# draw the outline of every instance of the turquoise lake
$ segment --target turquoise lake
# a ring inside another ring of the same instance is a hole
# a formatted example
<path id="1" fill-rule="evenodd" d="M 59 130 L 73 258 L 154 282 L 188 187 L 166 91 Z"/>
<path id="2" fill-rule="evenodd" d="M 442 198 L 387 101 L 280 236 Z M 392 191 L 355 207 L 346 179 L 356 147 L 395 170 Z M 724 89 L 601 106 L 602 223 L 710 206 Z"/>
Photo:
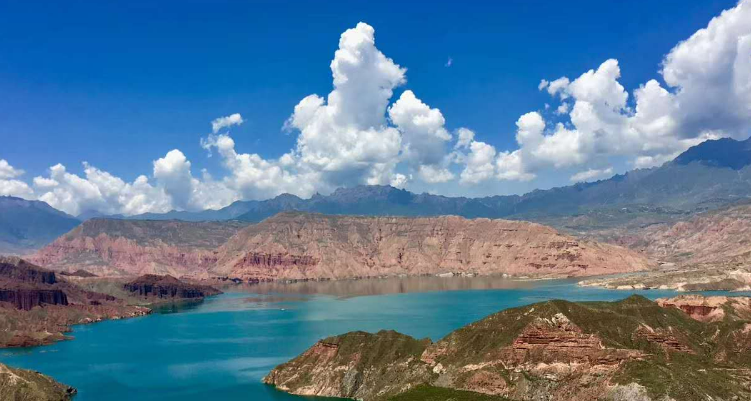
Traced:
<path id="1" fill-rule="evenodd" d="M 302 400 L 261 384 L 261 378 L 276 365 L 291 359 L 324 337 L 355 330 L 373 331 L 392 329 L 420 338 L 439 339 L 451 331 L 502 309 L 557 298 L 572 300 L 618 300 L 637 293 L 653 298 L 676 295 L 671 291 L 620 291 L 581 287 L 573 280 L 518 282 L 497 278 L 429 278 L 372 280 L 241 287 L 196 304 L 162 308 L 147 317 L 76 326 L 71 334 L 76 339 L 47 346 L 28 349 L 0 351 L 0 361 L 13 366 L 37 370 L 78 389 L 76 401 L 109 400 Z"/>

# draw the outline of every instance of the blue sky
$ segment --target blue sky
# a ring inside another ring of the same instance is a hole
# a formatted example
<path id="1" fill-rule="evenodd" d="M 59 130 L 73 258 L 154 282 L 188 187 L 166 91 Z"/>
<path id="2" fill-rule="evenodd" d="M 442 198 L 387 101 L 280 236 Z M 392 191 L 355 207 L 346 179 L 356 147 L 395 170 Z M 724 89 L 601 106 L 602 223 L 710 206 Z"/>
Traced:
<path id="1" fill-rule="evenodd" d="M 406 89 L 412 90 L 422 102 L 441 111 L 448 133 L 465 126 L 475 132 L 475 139 L 493 146 L 498 152 L 517 149 L 517 121 L 524 113 L 539 110 L 550 128 L 560 117 L 544 109 L 545 102 L 555 106 L 550 95 L 537 89 L 541 79 L 576 78 L 611 58 L 617 59 L 621 74 L 618 80 L 629 93 L 652 78 L 663 82 L 659 73 L 664 56 L 725 9 L 734 8 L 736 1 L 701 1 L 669 0 L 657 2 L 550 1 L 456 2 L 398 2 L 344 1 L 304 2 L 261 1 L 1 2 L 0 12 L 0 158 L 26 173 L 19 178 L 31 184 L 32 177 L 46 176 L 48 167 L 61 162 L 71 173 L 83 175 L 83 160 L 130 183 L 140 175 L 152 176 L 152 163 L 173 149 L 179 149 L 191 163 L 195 176 L 204 168 L 219 179 L 224 173 L 220 157 L 208 157 L 198 141 L 210 134 L 212 119 L 234 113 L 242 114 L 244 124 L 230 128 L 237 152 L 256 153 L 266 159 L 276 159 L 296 146 L 298 132 L 283 132 L 282 126 L 302 98 L 313 93 L 325 97 L 332 89 L 330 64 L 342 33 L 362 20 L 375 28 L 376 48 L 406 70 L 407 83 L 396 88 L 392 102 Z M 448 184 L 434 186 L 417 182 L 407 188 L 457 194 L 511 193 L 569 183 L 568 177 L 550 173 L 528 181 L 493 181 L 479 189 Z M 632 167 L 624 155 L 615 155 L 609 163 L 618 173 Z"/>

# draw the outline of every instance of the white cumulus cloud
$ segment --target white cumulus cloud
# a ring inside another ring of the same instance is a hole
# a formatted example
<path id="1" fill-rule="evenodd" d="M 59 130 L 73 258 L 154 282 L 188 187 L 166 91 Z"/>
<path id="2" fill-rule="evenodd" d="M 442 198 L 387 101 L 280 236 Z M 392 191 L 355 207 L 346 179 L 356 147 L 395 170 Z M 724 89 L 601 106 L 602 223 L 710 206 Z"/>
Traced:
<path id="1" fill-rule="evenodd" d="M 241 125 L 244 121 L 240 113 L 235 113 L 228 116 L 221 117 L 216 119 L 212 121 L 212 130 L 214 134 L 218 133 L 221 129 L 230 127 L 236 125 Z"/>
<path id="2" fill-rule="evenodd" d="M 657 80 L 650 80 L 633 91 L 633 98 L 619 81 L 621 74 L 619 63 L 614 59 L 606 60 L 598 68 L 587 71 L 571 82 L 566 76 L 553 81 L 542 80 L 538 88 L 566 100 L 556 109 L 556 113 L 569 117 L 567 124 L 558 124 L 543 136 L 535 135 L 536 140 L 527 140 L 528 135 L 520 124 L 517 136 L 519 149 L 510 153 L 500 153 L 499 176 L 503 179 L 519 179 L 525 174 L 538 174 L 550 169 L 581 166 L 606 162 L 614 157 L 628 157 L 634 167 L 651 167 L 672 159 L 686 149 L 705 140 L 726 136 L 746 138 L 751 130 L 751 0 L 743 0 L 733 9 L 727 10 L 689 38 L 677 45 L 665 56 L 661 73 L 668 88 L 663 87 Z M 571 179 L 585 177 L 576 173 Z M 598 171 L 589 167 L 583 172 Z"/>
<path id="3" fill-rule="evenodd" d="M 579 172 L 571 176 L 570 179 L 571 182 L 586 182 L 591 181 L 597 179 L 610 178 L 613 174 L 613 168 L 611 167 L 601 169 L 588 169 L 584 171 Z"/>
<path id="4" fill-rule="evenodd" d="M 618 60 L 610 59 L 574 78 L 543 79 L 537 87 L 552 97 L 540 111 L 532 111 L 517 118 L 515 133 L 516 146 L 501 151 L 467 127 L 449 131 L 444 114 L 407 88 L 394 100 L 394 92 L 406 83 L 406 69 L 376 48 L 374 27 L 362 22 L 342 33 L 330 66 L 333 86 L 327 95 L 310 94 L 299 101 L 283 126 L 297 135 L 294 147 L 278 157 L 263 157 L 259 153 L 239 150 L 226 129 L 244 123 L 239 112 L 212 120 L 212 133 L 201 140 L 201 147 L 218 153 L 223 174 L 214 179 L 206 170 L 194 175 L 192 163 L 178 148 L 153 161 L 151 176 L 139 175 L 132 183 L 85 163 L 83 175 L 71 173 L 61 164 L 53 165 L 45 175 L 35 177 L 30 185 L 21 179 L 23 171 L 0 159 L 0 195 L 12 195 L 41 200 L 74 215 L 91 209 L 106 213 L 132 214 L 222 207 L 238 199 L 263 199 L 286 192 L 302 196 L 333 191 L 337 187 L 361 184 L 389 184 L 401 187 L 424 184 L 457 184 L 476 188 L 488 181 L 530 181 L 542 176 L 580 182 L 608 177 L 616 172 L 616 161 L 626 159 L 633 167 L 651 167 L 668 161 L 684 150 L 705 140 L 728 136 L 744 139 L 751 131 L 751 0 L 744 0 L 721 14 L 666 54 L 659 72 L 664 83 L 653 78 L 629 92 L 620 82 L 621 70 Z"/>

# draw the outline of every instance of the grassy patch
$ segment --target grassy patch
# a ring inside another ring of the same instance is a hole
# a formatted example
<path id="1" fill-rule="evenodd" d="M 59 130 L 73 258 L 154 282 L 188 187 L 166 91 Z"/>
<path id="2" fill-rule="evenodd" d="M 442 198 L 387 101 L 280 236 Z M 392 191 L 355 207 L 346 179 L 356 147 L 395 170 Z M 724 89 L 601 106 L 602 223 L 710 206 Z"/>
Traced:
<path id="1" fill-rule="evenodd" d="M 508 399 L 503 397 L 493 396 L 472 392 L 430 386 L 428 385 L 420 385 L 404 393 L 395 396 L 388 399 L 388 401 L 507 401 Z"/>

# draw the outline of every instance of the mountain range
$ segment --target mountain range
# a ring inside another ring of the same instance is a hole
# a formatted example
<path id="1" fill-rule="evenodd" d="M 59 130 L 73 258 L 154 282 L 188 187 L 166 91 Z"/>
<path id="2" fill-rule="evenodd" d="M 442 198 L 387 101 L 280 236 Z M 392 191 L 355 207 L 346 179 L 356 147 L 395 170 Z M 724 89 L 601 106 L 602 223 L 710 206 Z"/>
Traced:
<path id="1" fill-rule="evenodd" d="M 263 201 L 238 201 L 219 210 L 189 211 L 173 211 L 165 213 L 150 213 L 131 216 L 113 215 L 107 216 L 95 211 L 88 211 L 75 218 L 54 209 L 43 202 L 10 197 L 0 197 L 0 253 L 28 253 L 46 244 L 89 218 L 107 217 L 117 219 L 152 220 L 212 221 L 235 220 L 256 223 L 283 211 L 297 211 L 337 215 L 404 216 L 425 216 L 454 215 L 470 218 L 483 217 L 535 221 L 574 233 L 587 233 L 595 230 L 631 224 L 642 226 L 688 218 L 695 213 L 710 210 L 742 200 L 751 198 L 751 138 L 743 141 L 726 138 L 702 142 L 659 167 L 633 170 L 604 180 L 530 192 L 523 195 L 490 196 L 478 198 L 450 197 L 425 193 L 417 194 L 389 186 L 360 186 L 338 189 L 329 195 L 317 194 L 306 200 L 288 193 Z"/>
<path id="2" fill-rule="evenodd" d="M 40 248 L 80 224 L 79 220 L 56 209 L 41 201 L 30 201 L 14 197 L 0 196 L 0 254 L 27 253 L 31 250 Z"/>
<path id="3" fill-rule="evenodd" d="M 199 222 L 90 219 L 29 257 L 30 261 L 57 271 L 72 272 L 83 269 L 100 276 L 129 276 L 147 274 L 163 274 L 200 279 L 226 278 L 250 281 L 342 279 L 404 275 L 447 274 L 505 274 L 519 276 L 552 277 L 583 276 L 644 270 L 654 266 L 646 258 L 622 247 L 577 239 L 540 224 L 498 219 L 467 219 L 457 216 L 417 217 L 340 216 L 293 212 L 282 212 L 257 224 L 249 224 L 236 221 L 216 222 Z"/>
<path id="4" fill-rule="evenodd" d="M 129 217 L 136 219 L 176 219 L 193 221 L 236 219 L 255 223 L 283 211 L 293 210 L 328 214 L 421 216 L 454 215 L 470 218 L 480 217 L 521 219 L 535 221 L 543 221 L 558 217 L 581 215 L 597 210 L 628 207 L 660 215 L 683 214 L 706 210 L 751 197 L 751 138 L 744 141 L 726 138 L 704 142 L 689 149 L 673 160 L 659 167 L 635 170 L 603 180 L 544 190 L 536 190 L 523 195 L 492 196 L 477 198 L 449 197 L 425 193 L 417 194 L 389 186 L 372 185 L 338 189 L 329 195 L 317 194 L 307 200 L 288 194 L 282 194 L 272 199 L 260 201 L 238 201 L 222 209 L 196 212 L 172 212 L 161 214 L 147 214 Z"/>

